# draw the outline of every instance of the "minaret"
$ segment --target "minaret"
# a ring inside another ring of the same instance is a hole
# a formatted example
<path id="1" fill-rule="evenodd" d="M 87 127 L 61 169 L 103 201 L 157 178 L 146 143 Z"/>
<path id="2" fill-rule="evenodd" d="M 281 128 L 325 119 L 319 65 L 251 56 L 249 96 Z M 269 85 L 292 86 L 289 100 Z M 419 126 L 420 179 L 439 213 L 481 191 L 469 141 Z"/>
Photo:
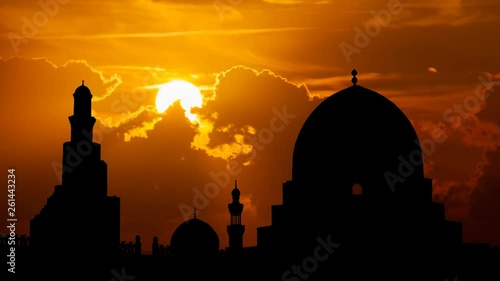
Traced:
<path id="1" fill-rule="evenodd" d="M 120 197 L 107 195 L 107 163 L 101 159 L 101 144 L 93 142 L 92 135 L 96 120 L 91 114 L 91 104 L 92 94 L 82 81 L 82 85 L 77 88 L 73 95 L 74 100 L 73 115 L 69 117 L 71 128 L 71 139 L 63 144 L 63 157 L 62 184 L 56 186 L 54 192 L 48 199 L 44 207 L 30 222 L 30 246 L 37 261 L 47 261 L 47 268 L 52 267 L 52 263 L 57 264 L 71 261 L 81 256 L 93 255 L 92 264 L 87 265 L 85 271 L 91 268 L 104 267 L 119 254 L 120 238 Z M 141 245 L 139 239 L 135 245 Z"/>
<path id="2" fill-rule="evenodd" d="M 77 143 L 81 141 L 87 141 L 92 142 L 93 127 L 96 121 L 96 120 L 91 114 L 91 103 L 92 95 L 88 87 L 84 86 L 84 82 L 82 79 L 82 85 L 78 87 L 73 95 L 74 99 L 74 104 L 73 115 L 69 117 L 69 119 L 71 126 L 71 142 Z"/>
<path id="3" fill-rule="evenodd" d="M 235 181 L 235 186 L 231 193 L 233 202 L 227 205 L 231 216 L 230 225 L 227 226 L 227 230 L 229 237 L 229 248 L 230 254 L 238 254 L 243 247 L 243 235 L 245 230 L 245 226 L 241 224 L 241 214 L 243 210 L 243 205 L 239 201 L 240 196 L 240 192 L 237 186 L 237 181 Z"/>
<path id="4" fill-rule="evenodd" d="M 84 86 L 84 81 L 82 81 L 82 85 L 77 88 L 73 95 L 74 100 L 73 115 L 69 117 L 71 128 L 71 138 L 69 142 L 65 142 L 63 146 L 63 162 L 62 185 L 66 192 L 72 193 L 78 196 L 98 196 L 103 197 L 107 196 L 107 164 L 101 160 L 101 145 L 93 142 L 93 129 L 96 119 L 91 114 L 91 103 L 92 95 L 88 87 Z"/>

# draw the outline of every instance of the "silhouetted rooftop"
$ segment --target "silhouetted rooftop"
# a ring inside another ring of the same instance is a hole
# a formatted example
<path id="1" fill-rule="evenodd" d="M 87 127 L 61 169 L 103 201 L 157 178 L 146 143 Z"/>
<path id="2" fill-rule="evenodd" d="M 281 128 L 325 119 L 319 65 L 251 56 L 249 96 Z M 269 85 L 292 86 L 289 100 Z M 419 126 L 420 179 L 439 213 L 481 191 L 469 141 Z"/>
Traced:
<path id="1" fill-rule="evenodd" d="M 74 95 L 91 95 L 91 91 L 90 90 L 88 87 L 84 85 L 84 81 L 82 79 L 82 85 L 76 88 Z"/>
<path id="2" fill-rule="evenodd" d="M 172 236 L 170 245 L 174 256 L 201 257 L 214 256 L 218 254 L 219 248 L 219 239 L 217 234 L 209 224 L 197 218 L 192 219 L 187 221 L 178 226 Z"/>
<path id="3" fill-rule="evenodd" d="M 411 154 L 416 159 L 421 158 L 420 144 L 416 133 L 410 121 L 400 109 L 391 101 L 379 93 L 363 87 L 356 84 L 357 78 L 353 76 L 353 85 L 334 94 L 322 101 L 306 120 L 297 138 L 294 149 L 293 156 L 292 179 L 296 182 L 303 182 L 318 183 L 317 187 L 324 189 L 326 183 L 333 181 L 351 186 L 355 183 L 377 185 L 383 188 L 388 185 L 383 176 L 385 171 L 392 171 L 398 174 L 399 156 L 407 158 Z M 414 179 L 423 177 L 423 163 L 417 163 L 414 167 L 414 172 L 408 177 Z M 384 192 L 390 192 L 391 188 L 386 188 Z"/>

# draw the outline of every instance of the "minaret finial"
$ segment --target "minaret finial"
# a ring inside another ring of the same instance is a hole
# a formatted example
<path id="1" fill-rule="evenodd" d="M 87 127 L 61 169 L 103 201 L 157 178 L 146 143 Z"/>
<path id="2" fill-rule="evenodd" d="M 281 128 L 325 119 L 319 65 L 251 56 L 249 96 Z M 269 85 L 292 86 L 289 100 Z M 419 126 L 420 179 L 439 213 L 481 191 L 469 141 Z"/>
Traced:
<path id="1" fill-rule="evenodd" d="M 356 84 L 358 80 L 356 77 L 357 73 L 358 74 L 356 70 L 354 68 L 351 73 L 353 76 L 352 80 L 351 80 L 354 86 L 355 84 L 356 86 Z"/>
<path id="2" fill-rule="evenodd" d="M 237 180 L 235 180 L 235 189 L 237 189 Z"/>
<path id="3" fill-rule="evenodd" d="M 82 86 L 84 86 L 84 80 L 82 80 Z"/>

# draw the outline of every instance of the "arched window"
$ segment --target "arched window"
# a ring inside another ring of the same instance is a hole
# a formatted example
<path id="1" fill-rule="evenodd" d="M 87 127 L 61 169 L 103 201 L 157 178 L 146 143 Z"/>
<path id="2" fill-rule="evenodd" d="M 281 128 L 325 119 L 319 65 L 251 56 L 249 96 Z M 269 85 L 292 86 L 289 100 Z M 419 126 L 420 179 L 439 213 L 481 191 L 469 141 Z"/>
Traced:
<path id="1" fill-rule="evenodd" d="M 363 194 L 363 191 L 361 185 L 357 183 L 355 183 L 352 187 L 352 195 L 358 195 L 358 196 Z"/>

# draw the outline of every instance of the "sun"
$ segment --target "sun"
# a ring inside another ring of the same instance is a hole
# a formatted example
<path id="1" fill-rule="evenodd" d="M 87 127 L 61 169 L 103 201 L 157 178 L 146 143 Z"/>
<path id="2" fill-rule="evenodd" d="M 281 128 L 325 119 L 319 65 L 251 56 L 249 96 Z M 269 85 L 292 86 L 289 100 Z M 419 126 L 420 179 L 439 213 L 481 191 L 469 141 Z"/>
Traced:
<path id="1" fill-rule="evenodd" d="M 158 113 L 162 113 L 170 107 L 176 101 L 180 100 L 180 104 L 185 111 L 186 117 L 192 122 L 196 121 L 196 114 L 191 113 L 191 109 L 197 107 L 202 107 L 202 95 L 199 89 L 194 85 L 186 81 L 182 80 L 174 80 L 157 86 L 159 90 L 156 97 L 156 108 Z"/>

